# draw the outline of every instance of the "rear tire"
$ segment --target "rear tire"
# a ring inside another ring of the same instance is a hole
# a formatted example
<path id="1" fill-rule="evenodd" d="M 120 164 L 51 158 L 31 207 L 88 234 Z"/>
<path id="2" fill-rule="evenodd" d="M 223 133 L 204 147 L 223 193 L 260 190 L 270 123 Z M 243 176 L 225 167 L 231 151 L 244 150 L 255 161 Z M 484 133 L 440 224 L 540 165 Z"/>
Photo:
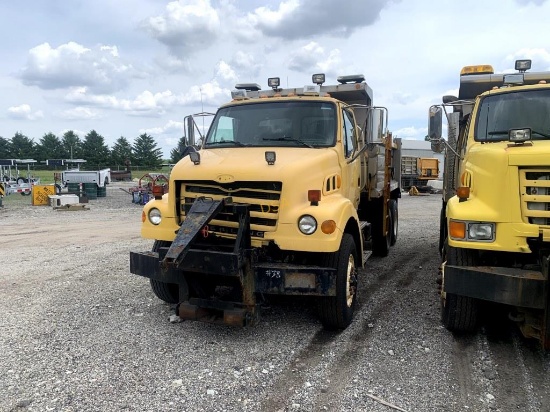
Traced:
<path id="1" fill-rule="evenodd" d="M 392 226 L 390 241 L 390 245 L 393 246 L 396 244 L 398 235 L 398 205 L 397 200 L 393 199 L 391 199 L 389 203 L 390 216 L 391 220 L 391 228 Z"/>
<path id="2" fill-rule="evenodd" d="M 474 298 L 447 293 L 441 297 L 441 316 L 442 322 L 447 329 L 454 332 L 465 333 L 471 333 L 476 331 L 478 322 L 478 301 Z M 477 263 L 477 255 L 475 250 L 456 248 L 447 246 L 447 263 L 451 265 L 462 266 L 475 266 Z"/>
<path id="3" fill-rule="evenodd" d="M 180 302 L 180 287 L 185 287 L 184 285 L 180 285 L 173 283 L 168 283 L 159 281 L 155 279 L 150 279 L 151 288 L 155 295 L 161 300 L 167 303 L 171 304 L 175 304 Z M 152 251 L 157 253 L 161 247 L 166 247 L 170 246 L 171 242 L 165 241 L 155 240 Z"/>
<path id="4" fill-rule="evenodd" d="M 383 213 L 383 199 L 381 199 L 376 206 L 375 211 L 375 218 L 372 223 L 372 250 L 374 255 L 382 257 L 388 256 L 391 244 L 391 238 L 393 229 L 392 226 L 391 212 L 388 203 L 387 228 L 387 233 L 383 234 L 383 225 L 382 223 L 384 218 Z"/>
<path id="5" fill-rule="evenodd" d="M 336 280 L 336 296 L 322 297 L 319 300 L 319 317 L 325 329 L 332 330 L 345 329 L 352 321 L 356 304 L 357 288 L 357 264 L 358 260 L 356 246 L 353 237 L 349 234 L 344 234 L 339 251 L 328 254 L 325 262 L 326 266 L 335 268 L 337 269 Z"/>

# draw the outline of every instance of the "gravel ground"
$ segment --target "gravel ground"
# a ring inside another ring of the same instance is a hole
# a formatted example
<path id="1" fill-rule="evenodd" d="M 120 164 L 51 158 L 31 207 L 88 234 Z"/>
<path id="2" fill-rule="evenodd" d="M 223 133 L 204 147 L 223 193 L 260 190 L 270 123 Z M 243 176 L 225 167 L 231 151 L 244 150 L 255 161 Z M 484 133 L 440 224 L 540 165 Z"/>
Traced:
<path id="1" fill-rule="evenodd" d="M 440 197 L 436 195 L 410 197 L 406 193 L 399 203 L 399 240 L 387 258 L 371 258 L 360 275 L 359 305 L 353 325 L 339 334 L 322 330 L 311 302 L 285 301 L 274 303 L 263 312 L 261 324 L 252 328 L 238 328 L 193 322 L 169 323 L 173 308 L 155 298 L 146 279 L 129 274 L 129 251 L 150 249 L 153 241 L 140 239 L 141 207 L 131 203 L 131 196 L 111 185 L 105 198 L 90 201 L 88 211 L 56 211 L 47 206 L 31 207 L 29 198 L 13 195 L 4 199 L 4 208 L 0 210 L 0 313 L 0 411 L 389 411 L 550 411 L 550 358 L 538 348 L 537 342 L 522 338 L 512 323 L 487 321 L 476 336 L 453 336 L 440 325 L 436 278 L 439 258 L 437 251 Z"/>

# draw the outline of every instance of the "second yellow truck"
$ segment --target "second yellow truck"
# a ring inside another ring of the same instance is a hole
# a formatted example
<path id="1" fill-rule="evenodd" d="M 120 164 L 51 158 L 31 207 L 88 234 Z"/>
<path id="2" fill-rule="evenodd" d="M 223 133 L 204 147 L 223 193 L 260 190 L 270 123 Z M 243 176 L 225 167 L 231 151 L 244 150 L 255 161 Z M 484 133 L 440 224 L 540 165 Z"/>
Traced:
<path id="1" fill-rule="evenodd" d="M 433 150 L 445 150 L 445 172 L 440 231 L 440 251 L 443 257 L 442 294 L 442 322 L 451 331 L 475 331 L 481 312 L 488 307 L 482 302 L 491 302 L 506 305 L 513 320 L 517 322 L 525 336 L 539 339 L 546 349 L 550 349 L 550 294 L 548 281 L 550 261 L 550 103 L 550 72 L 529 72 L 531 60 L 518 60 L 516 64 L 517 73 L 495 74 L 492 67 L 487 65 L 465 67 L 461 73 L 458 97 L 444 96 L 442 105 L 430 108 L 430 134 Z M 441 139 L 442 109 L 446 114 L 449 132 L 447 141 Z"/>

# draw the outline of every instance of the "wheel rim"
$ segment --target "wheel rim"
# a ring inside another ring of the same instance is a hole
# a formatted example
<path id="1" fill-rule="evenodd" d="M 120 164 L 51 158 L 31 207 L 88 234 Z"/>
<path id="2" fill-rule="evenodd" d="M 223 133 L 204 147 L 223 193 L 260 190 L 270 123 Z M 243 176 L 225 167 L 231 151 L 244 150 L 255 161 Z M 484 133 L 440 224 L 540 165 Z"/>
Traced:
<path id="1" fill-rule="evenodd" d="M 348 260 L 347 275 L 346 302 L 348 307 L 351 307 L 355 298 L 357 282 L 356 275 L 354 256 L 350 254 Z"/>

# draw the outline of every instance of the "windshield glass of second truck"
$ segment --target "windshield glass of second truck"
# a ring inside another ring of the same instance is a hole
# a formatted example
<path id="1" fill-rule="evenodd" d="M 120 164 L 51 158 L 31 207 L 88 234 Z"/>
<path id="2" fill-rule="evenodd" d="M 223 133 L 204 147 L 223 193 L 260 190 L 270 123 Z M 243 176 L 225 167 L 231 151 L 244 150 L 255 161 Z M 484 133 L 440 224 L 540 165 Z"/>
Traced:
<path id="1" fill-rule="evenodd" d="M 224 107 L 218 110 L 208 133 L 204 146 L 205 148 L 228 147 L 308 147 L 313 148 L 334 146 L 336 139 L 336 107 L 334 103 L 313 101 L 286 101 L 282 102 L 269 102 L 242 104 Z"/>
<path id="2" fill-rule="evenodd" d="M 510 129 L 530 128 L 532 140 L 550 140 L 550 89 L 540 90 L 526 90 L 485 96 L 481 102 L 477 118 L 475 140 L 482 142 L 508 141 L 508 133 Z"/>

